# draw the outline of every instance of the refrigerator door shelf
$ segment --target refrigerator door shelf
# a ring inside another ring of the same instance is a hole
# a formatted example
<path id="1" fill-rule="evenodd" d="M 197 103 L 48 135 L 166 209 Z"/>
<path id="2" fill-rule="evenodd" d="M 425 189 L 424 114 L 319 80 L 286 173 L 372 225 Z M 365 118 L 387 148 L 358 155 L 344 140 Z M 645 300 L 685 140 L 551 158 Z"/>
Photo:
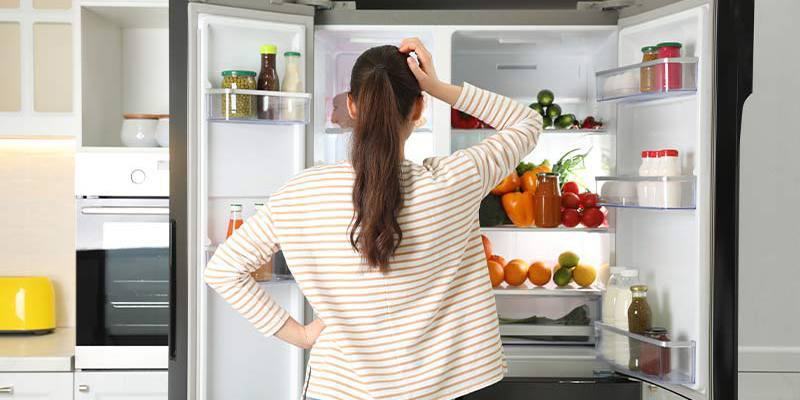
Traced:
<path id="1" fill-rule="evenodd" d="M 527 282 L 522 285 L 514 287 L 504 283 L 493 290 L 496 296 L 542 296 L 565 297 L 585 297 L 589 298 L 596 297 L 600 297 L 602 293 L 602 289 L 595 285 L 587 288 L 579 287 L 573 283 L 563 287 L 558 287 L 551 281 L 546 285 L 541 287 L 537 287 Z"/>
<path id="2" fill-rule="evenodd" d="M 617 371 L 644 381 L 656 384 L 694 384 L 696 379 L 696 341 L 662 341 L 642 335 L 636 334 L 597 321 L 594 323 L 596 332 L 596 341 L 595 346 L 598 358 L 608 363 Z M 630 368 L 630 356 L 638 357 L 639 366 L 635 371 Z"/>
<path id="3" fill-rule="evenodd" d="M 542 228 L 534 226 L 528 227 L 519 227 L 512 225 L 497 225 L 499 226 L 487 227 L 481 227 L 482 232 L 498 232 L 521 233 L 536 233 L 559 232 L 595 233 L 614 233 L 606 226 L 602 226 L 594 228 L 584 227 L 583 226 L 569 227 L 561 226 L 553 228 Z"/>
<path id="4" fill-rule="evenodd" d="M 646 62 L 628 65 L 596 73 L 597 100 L 601 102 L 608 101 L 630 102 L 650 100 L 676 96 L 691 95 L 695 94 L 697 90 L 697 73 L 698 57 L 685 57 L 683 58 L 663 58 Z"/>
<path id="5" fill-rule="evenodd" d="M 207 89 L 208 121 L 238 122 L 285 125 L 292 124 L 308 124 L 310 116 L 310 103 L 311 95 L 307 93 L 282 92 L 255 90 L 233 89 Z M 268 119 L 259 118 L 258 107 L 261 103 L 264 108 L 268 108 L 273 117 Z"/>
<path id="6" fill-rule="evenodd" d="M 616 208 L 628 208 L 666 210 L 696 210 L 696 197 L 695 193 L 696 183 L 696 176 L 599 176 L 595 178 L 597 184 L 596 193 L 600 193 L 600 201 L 599 205 Z"/>

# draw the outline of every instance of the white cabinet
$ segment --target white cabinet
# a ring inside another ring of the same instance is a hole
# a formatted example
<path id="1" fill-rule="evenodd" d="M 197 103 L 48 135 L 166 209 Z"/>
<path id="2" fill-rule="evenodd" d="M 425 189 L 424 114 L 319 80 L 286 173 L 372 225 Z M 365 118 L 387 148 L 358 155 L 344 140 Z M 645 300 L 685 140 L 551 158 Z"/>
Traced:
<path id="1" fill-rule="evenodd" d="M 48 400 L 65 400 L 72 399 L 73 377 L 73 373 L 69 372 L 51 373 L 0 373 L 0 399 Z"/>
<path id="2" fill-rule="evenodd" d="M 92 372 L 76 371 L 74 383 L 74 400 L 106 400 L 110 399 L 119 400 L 166 400 L 168 396 L 168 373 L 165 369 L 160 371 L 114 371 Z"/>

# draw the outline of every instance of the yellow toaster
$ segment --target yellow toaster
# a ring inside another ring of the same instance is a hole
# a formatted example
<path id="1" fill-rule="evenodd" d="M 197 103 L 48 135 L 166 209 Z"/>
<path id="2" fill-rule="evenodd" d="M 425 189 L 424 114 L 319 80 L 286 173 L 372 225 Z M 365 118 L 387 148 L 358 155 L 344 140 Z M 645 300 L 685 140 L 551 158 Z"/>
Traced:
<path id="1" fill-rule="evenodd" d="M 46 333 L 55 329 L 55 295 L 52 283 L 47 277 L 23 276 L 15 277 L 0 277 L 0 333 Z"/>

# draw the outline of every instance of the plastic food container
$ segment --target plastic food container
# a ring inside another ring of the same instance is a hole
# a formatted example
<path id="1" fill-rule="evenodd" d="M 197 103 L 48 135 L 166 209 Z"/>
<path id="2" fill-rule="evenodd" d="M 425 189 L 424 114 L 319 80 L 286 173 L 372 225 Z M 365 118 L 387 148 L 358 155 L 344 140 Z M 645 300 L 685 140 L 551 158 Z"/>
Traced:
<path id="1" fill-rule="evenodd" d="M 226 119 L 253 118 L 255 115 L 255 106 L 256 98 L 252 95 L 243 95 L 234 92 L 222 97 L 221 108 L 222 114 Z M 256 72 L 244 70 L 226 70 L 222 72 L 223 79 L 221 88 L 228 89 L 256 90 Z"/>
<path id="2" fill-rule="evenodd" d="M 120 138 L 123 144 L 128 147 L 159 147 L 155 135 L 159 115 L 155 114 L 123 114 L 124 119 L 120 133 Z"/>
<path id="3" fill-rule="evenodd" d="M 682 67 L 680 63 L 669 63 L 656 65 L 656 82 L 661 91 L 666 90 L 679 89 L 683 88 L 682 79 Z M 679 58 L 681 50 L 682 44 L 678 42 L 664 42 L 657 45 L 659 59 L 664 58 Z"/>

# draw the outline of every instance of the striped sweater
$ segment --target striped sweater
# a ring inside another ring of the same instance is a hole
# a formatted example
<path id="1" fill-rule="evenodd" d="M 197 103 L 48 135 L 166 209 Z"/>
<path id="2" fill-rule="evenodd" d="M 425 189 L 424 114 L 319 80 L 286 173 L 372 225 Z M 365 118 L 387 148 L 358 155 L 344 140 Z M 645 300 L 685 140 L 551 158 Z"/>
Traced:
<path id="1" fill-rule="evenodd" d="M 354 211 L 351 198 L 354 176 L 350 163 L 309 168 L 293 178 L 269 199 L 269 204 L 252 217 L 217 249 L 205 272 L 205 281 L 267 337 L 279 330 L 289 316 L 249 275 L 281 248 L 300 289 L 326 326 L 310 352 L 304 396 L 323 400 L 378 399 L 452 399 L 500 381 L 505 371 L 496 308 L 480 236 L 478 213 L 480 202 L 535 146 L 542 123 L 538 113 L 506 97 L 465 84 L 455 107 L 496 127 L 499 133 L 472 147 L 444 157 L 428 158 L 421 166 L 405 160 L 402 165 L 403 207 L 398 215 L 403 237 L 386 274 L 368 267 L 350 245 L 348 231 Z"/>

